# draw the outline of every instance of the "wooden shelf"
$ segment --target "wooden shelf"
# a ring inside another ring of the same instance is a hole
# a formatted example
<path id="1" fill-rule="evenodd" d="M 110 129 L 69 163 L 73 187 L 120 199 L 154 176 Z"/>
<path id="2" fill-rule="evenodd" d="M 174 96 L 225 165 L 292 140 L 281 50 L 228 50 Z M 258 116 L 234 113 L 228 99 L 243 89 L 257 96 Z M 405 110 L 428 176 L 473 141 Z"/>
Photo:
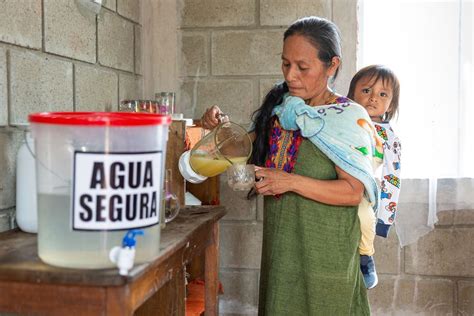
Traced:
<path id="1" fill-rule="evenodd" d="M 206 299 L 206 315 L 217 315 L 218 265 L 218 255 L 219 237 L 218 222 L 225 214 L 224 207 L 191 207 L 182 210 L 179 216 L 162 231 L 160 246 L 161 254 L 152 262 L 135 266 L 127 277 L 120 276 L 117 269 L 87 270 L 58 268 L 43 263 L 37 255 L 37 238 L 35 234 L 29 234 L 16 230 L 0 234 L 0 311 L 24 314 L 49 315 L 131 315 L 135 312 L 139 315 L 184 315 L 184 267 L 195 259 L 204 257 L 205 265 Z"/>

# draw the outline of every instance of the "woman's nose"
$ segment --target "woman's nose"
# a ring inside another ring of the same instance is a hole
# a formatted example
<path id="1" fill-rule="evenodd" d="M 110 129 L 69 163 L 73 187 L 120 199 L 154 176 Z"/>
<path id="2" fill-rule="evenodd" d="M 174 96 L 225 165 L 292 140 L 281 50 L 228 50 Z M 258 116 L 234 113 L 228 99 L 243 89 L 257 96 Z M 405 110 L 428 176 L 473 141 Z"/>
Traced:
<path id="1" fill-rule="evenodd" d="M 286 72 L 285 76 L 285 80 L 286 82 L 290 82 L 294 80 L 295 80 L 296 76 L 295 72 L 293 68 L 294 67 L 289 67 Z"/>

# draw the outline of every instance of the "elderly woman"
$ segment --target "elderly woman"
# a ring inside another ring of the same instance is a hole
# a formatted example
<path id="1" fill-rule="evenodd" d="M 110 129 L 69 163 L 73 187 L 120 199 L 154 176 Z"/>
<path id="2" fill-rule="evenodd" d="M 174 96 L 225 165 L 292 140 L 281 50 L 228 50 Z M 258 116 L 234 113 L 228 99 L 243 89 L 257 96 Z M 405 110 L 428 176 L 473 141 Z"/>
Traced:
<path id="1" fill-rule="evenodd" d="M 349 162 L 349 168 L 344 157 L 353 156 L 357 158 L 364 155 L 350 152 L 347 156 L 338 149 L 360 151 L 360 147 L 331 144 L 332 139 L 350 124 L 340 120 L 338 114 L 351 110 L 364 118 L 364 110 L 346 98 L 335 94 L 329 87 L 329 81 L 336 78 L 341 61 L 340 37 L 336 26 L 330 21 L 316 17 L 307 17 L 294 22 L 284 33 L 282 60 L 282 70 L 285 81 L 274 86 L 254 116 L 252 163 L 256 164 L 256 177 L 261 180 L 254 185 L 257 193 L 265 196 L 265 205 L 259 303 L 259 315 L 370 315 L 365 286 L 360 272 L 358 246 L 361 232 L 357 212 L 358 206 L 363 200 L 365 185 L 356 163 Z M 218 107 L 214 106 L 206 111 L 202 119 L 204 126 L 210 128 L 216 126 L 222 113 Z M 358 132 L 355 126 L 348 139 Z"/>

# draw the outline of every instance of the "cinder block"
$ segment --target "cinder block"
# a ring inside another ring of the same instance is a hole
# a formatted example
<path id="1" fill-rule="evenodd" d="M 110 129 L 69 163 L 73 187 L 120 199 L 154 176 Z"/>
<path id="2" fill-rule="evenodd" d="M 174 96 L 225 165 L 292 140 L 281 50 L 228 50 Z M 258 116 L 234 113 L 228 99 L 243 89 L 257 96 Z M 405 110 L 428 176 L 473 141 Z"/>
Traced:
<path id="1" fill-rule="evenodd" d="M 138 95 L 140 99 L 142 99 L 144 98 L 144 94 L 143 89 L 144 91 L 144 85 L 143 76 L 139 76 L 137 80 L 138 80 L 138 85 L 137 90 L 138 88 Z"/>
<path id="2" fill-rule="evenodd" d="M 0 128 L 0 206 L 0 210 L 10 208 L 16 206 L 16 159 L 18 150 L 21 144 L 22 138 L 24 135 L 23 131 L 16 129 L 8 128 L 10 129 Z"/>
<path id="3" fill-rule="evenodd" d="M 470 209 L 474 202 L 474 197 L 472 193 L 474 190 L 474 180 L 467 178 L 461 178 L 457 179 L 439 179 L 437 182 L 437 211 L 438 221 L 437 225 L 459 225 L 474 224 L 474 213 Z M 402 195 L 406 188 L 406 183 L 410 183 L 409 181 L 403 179 L 402 188 Z M 413 189 L 411 184 L 408 190 Z M 426 192 L 426 199 L 427 197 L 427 190 L 422 190 Z"/>
<path id="4" fill-rule="evenodd" d="M 139 22 L 140 14 L 140 1 L 134 0 L 117 0 L 117 12 L 121 15 L 138 23 Z"/>
<path id="5" fill-rule="evenodd" d="M 463 225 L 470 224 L 470 225 L 474 224 L 474 213 L 472 209 L 467 209 L 469 210 L 462 210 L 454 211 L 453 213 L 453 217 L 454 225 Z"/>
<path id="6" fill-rule="evenodd" d="M 131 75 L 120 74 L 119 77 L 119 102 L 123 100 L 134 100 L 141 99 L 141 95 L 139 85 L 139 79 L 137 76 Z"/>
<path id="7" fill-rule="evenodd" d="M 438 228 L 422 238 L 415 245 L 410 245 L 405 248 L 405 272 L 409 274 L 469 277 L 474 277 L 474 266 L 471 259 L 474 258 L 474 250 L 473 243 L 469 241 L 474 240 L 474 228 L 458 228 L 453 229 L 449 228 L 446 229 Z"/>
<path id="8" fill-rule="evenodd" d="M 460 280 L 462 281 L 458 281 L 458 315 L 474 315 L 474 281 L 464 281 Z"/>
<path id="9" fill-rule="evenodd" d="M 78 10 L 75 0 L 44 0 L 44 7 L 45 31 L 45 50 L 48 52 L 92 63 L 96 63 L 96 21 L 95 16 L 92 12 L 88 15 Z"/>
<path id="10" fill-rule="evenodd" d="M 132 23 L 114 14 L 105 11 L 103 17 L 98 22 L 98 54 L 99 64 L 127 71 L 133 72 L 134 68 L 134 28 Z"/>
<path id="11" fill-rule="evenodd" d="M 263 102 L 265 97 L 268 93 L 277 83 L 285 81 L 283 77 L 277 77 L 273 79 L 260 79 L 259 94 L 259 107 Z"/>
<path id="12" fill-rule="evenodd" d="M 258 281 L 259 275 L 258 270 L 220 270 L 220 280 L 223 285 L 224 290 L 224 294 L 219 297 L 219 314 L 227 315 L 229 313 L 245 315 L 257 313 L 258 297 Z"/>
<path id="13" fill-rule="evenodd" d="M 474 225 L 474 211 L 471 209 L 459 209 L 455 211 L 441 211 L 437 213 L 437 214 L 439 220 L 436 226 L 447 225 Z"/>
<path id="14" fill-rule="evenodd" d="M 256 199 L 247 200 L 247 191 L 234 191 L 228 186 L 227 181 L 227 176 L 225 173 L 221 176 L 220 185 L 220 196 L 221 204 L 225 206 L 227 211 L 226 216 L 222 219 L 227 220 L 256 220 Z"/>
<path id="15" fill-rule="evenodd" d="M 223 222 L 220 225 L 220 255 L 221 261 L 220 266 L 224 268 L 236 268 L 259 269 L 261 258 L 262 234 L 262 227 L 261 223 L 253 223 Z"/>
<path id="16" fill-rule="evenodd" d="M 28 122 L 27 115 L 32 112 L 51 111 L 73 111 L 73 76 L 72 63 L 57 59 L 53 57 L 25 51 L 10 50 L 10 71 L 11 75 L 10 80 L 11 94 L 10 99 L 11 103 L 10 108 L 10 125 L 24 125 Z"/>
<path id="17" fill-rule="evenodd" d="M 396 229 L 399 239 L 403 246 L 417 241 L 419 237 L 423 236 L 433 230 L 432 228 L 428 226 L 429 208 L 428 202 L 424 203 L 412 203 L 399 203 L 395 225 L 392 229 Z"/>
<path id="18" fill-rule="evenodd" d="M 179 103 L 184 112 L 185 117 L 200 118 L 206 109 L 214 105 L 218 105 L 224 113 L 228 114 L 230 118 L 233 122 L 244 124 L 248 124 L 250 121 L 251 110 L 253 106 L 253 95 L 254 85 L 252 80 L 239 80 L 202 80 L 190 81 L 183 83 L 181 87 Z"/>
<path id="19" fill-rule="evenodd" d="M 182 40 L 180 69 L 180 76 L 208 76 L 209 43 L 208 34 L 206 33 L 184 32 L 182 35 Z"/>
<path id="20" fill-rule="evenodd" d="M 2 211 L 0 211 L 0 233 L 6 231 L 10 230 L 10 216 L 9 214 Z"/>
<path id="21" fill-rule="evenodd" d="M 378 273 L 398 274 L 400 269 L 400 247 L 398 239 L 396 232 L 394 228 L 392 228 L 387 238 L 376 236 L 375 241 L 375 258 L 376 268 Z"/>
<path id="22" fill-rule="evenodd" d="M 117 5 L 116 0 L 106 0 L 105 3 L 104 7 L 105 7 L 113 11 L 116 11 Z"/>
<path id="23" fill-rule="evenodd" d="M 142 27 L 138 25 L 134 26 L 135 35 L 134 39 L 135 59 L 135 73 L 138 74 L 143 74 L 142 63 Z"/>
<path id="24" fill-rule="evenodd" d="M 0 126 L 4 126 L 8 125 L 8 99 L 7 78 L 7 65 L 6 50 L 0 47 Z"/>
<path id="25" fill-rule="evenodd" d="M 257 198 L 257 221 L 263 221 L 264 217 L 264 199 L 262 195 L 258 195 Z"/>
<path id="26" fill-rule="evenodd" d="M 259 82 L 259 102 L 255 104 L 254 103 L 254 108 L 252 110 L 252 116 L 253 118 L 253 113 L 261 107 L 263 103 L 264 99 L 267 94 L 274 86 L 276 84 L 285 80 L 284 79 L 283 77 L 278 78 L 278 77 L 273 78 L 275 79 L 260 79 Z"/>
<path id="27" fill-rule="evenodd" d="M 211 52 L 212 60 L 212 75 L 281 75 L 281 56 L 283 41 L 283 30 L 253 30 L 251 31 L 217 31 L 212 34 L 212 48 Z"/>
<path id="28" fill-rule="evenodd" d="M 400 277 L 380 276 L 379 285 L 368 292 L 372 315 L 453 315 L 454 301 L 453 302 L 454 290 L 454 284 L 451 280 L 441 279 L 409 278 Z"/>
<path id="29" fill-rule="evenodd" d="M 438 208 L 441 210 L 449 210 L 470 209 L 474 203 L 474 194 L 471 193 L 474 191 L 474 179 L 466 178 L 460 178 L 456 179 L 453 178 L 449 179 L 439 179 L 437 187 L 437 198 Z"/>
<path id="30" fill-rule="evenodd" d="M 184 0 L 184 6 L 181 14 L 182 18 L 181 27 L 208 27 L 231 26 L 247 26 L 255 24 L 255 0 L 228 0 L 224 1 L 218 0 L 206 0 L 204 3 L 200 0 Z"/>
<path id="31" fill-rule="evenodd" d="M 402 187 L 399 200 L 397 216 L 395 224 L 396 225 L 397 233 L 399 233 L 400 241 L 405 245 L 416 241 L 419 237 L 428 233 L 433 229 L 428 225 L 429 219 L 429 181 L 426 179 L 402 179 Z"/>
<path id="32" fill-rule="evenodd" d="M 331 17 L 331 0 L 322 0 L 318 1 L 310 0 L 301 0 L 297 1 L 287 0 L 260 0 L 260 25 L 287 26 L 299 18 L 312 15 L 329 18 Z"/>
<path id="33" fill-rule="evenodd" d="M 76 111 L 102 111 L 116 109 L 118 104 L 118 78 L 116 73 L 98 68 L 75 64 L 75 84 L 76 88 L 75 95 L 75 107 Z"/>
<path id="34" fill-rule="evenodd" d="M 400 285 L 400 277 L 382 275 L 378 275 L 379 279 L 378 285 L 374 288 L 367 292 L 369 299 L 371 311 L 372 315 L 391 315 L 391 311 L 394 307 L 396 297 L 395 296 L 395 290 L 397 290 Z"/>
<path id="35" fill-rule="evenodd" d="M 402 185 L 400 193 L 399 202 L 402 203 L 428 203 L 429 199 L 429 179 L 402 179 Z"/>
<path id="36" fill-rule="evenodd" d="M 439 208 L 437 213 L 438 221 L 436 225 L 436 226 L 453 225 L 454 223 L 454 219 L 455 213 L 458 211 L 439 211 Z"/>
<path id="37" fill-rule="evenodd" d="M 41 19 L 42 15 L 42 0 L 30 0 L 26 1 L 0 1 L 0 42 L 6 42 L 26 47 L 37 49 L 41 49 L 42 45 L 42 23 Z"/>
<path id="38" fill-rule="evenodd" d="M 340 31 L 342 39 L 342 54 L 343 58 L 342 63 L 342 67 L 340 67 L 338 75 L 335 82 L 335 91 L 342 95 L 346 96 L 349 89 L 350 82 L 357 69 L 357 56 L 358 34 L 358 28 L 356 27 L 358 24 L 357 16 L 358 8 L 358 2 L 351 0 L 332 0 L 332 20 L 338 27 Z"/>

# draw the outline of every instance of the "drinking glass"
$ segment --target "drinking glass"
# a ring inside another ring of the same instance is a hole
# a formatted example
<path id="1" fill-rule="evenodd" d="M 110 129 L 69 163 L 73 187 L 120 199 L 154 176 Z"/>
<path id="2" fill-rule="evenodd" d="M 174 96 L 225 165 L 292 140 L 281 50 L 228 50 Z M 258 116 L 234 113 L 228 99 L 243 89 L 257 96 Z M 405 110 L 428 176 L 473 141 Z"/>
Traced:
<path id="1" fill-rule="evenodd" d="M 233 163 L 227 170 L 227 176 L 228 180 L 227 182 L 230 188 L 231 188 L 235 191 L 243 191 L 250 190 L 253 186 L 255 182 L 255 168 L 253 164 L 249 164 Z"/>
<path id="2" fill-rule="evenodd" d="M 119 112 L 136 112 L 136 111 L 137 105 L 136 107 L 137 101 L 133 100 L 122 100 L 120 103 L 119 108 Z"/>
<path id="3" fill-rule="evenodd" d="M 165 114 L 170 115 L 175 113 L 175 93 L 173 92 L 161 92 L 155 94 L 155 98 L 158 104 L 160 114 Z"/>

